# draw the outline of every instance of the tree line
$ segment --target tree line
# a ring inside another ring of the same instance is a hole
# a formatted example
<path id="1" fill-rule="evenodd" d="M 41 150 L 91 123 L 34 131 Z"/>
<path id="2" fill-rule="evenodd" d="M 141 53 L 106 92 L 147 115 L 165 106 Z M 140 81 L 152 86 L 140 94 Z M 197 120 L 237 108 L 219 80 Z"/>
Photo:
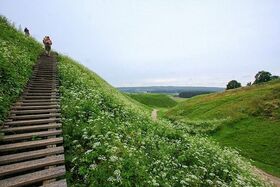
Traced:
<path id="1" fill-rule="evenodd" d="M 269 72 L 265 71 L 260 71 L 255 75 L 255 79 L 253 83 L 249 82 L 248 81 L 247 86 L 250 86 L 255 84 L 259 84 L 265 82 L 271 81 L 272 80 L 279 79 L 279 76 L 273 75 Z M 242 86 L 241 83 L 236 80 L 233 80 L 229 81 L 226 87 L 226 90 L 238 88 Z"/>

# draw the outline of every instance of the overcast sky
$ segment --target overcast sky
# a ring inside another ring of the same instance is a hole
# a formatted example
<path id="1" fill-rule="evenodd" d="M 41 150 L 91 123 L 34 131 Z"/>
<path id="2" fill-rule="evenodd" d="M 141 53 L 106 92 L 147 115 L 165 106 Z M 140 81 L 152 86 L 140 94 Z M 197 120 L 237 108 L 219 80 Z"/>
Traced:
<path id="1" fill-rule="evenodd" d="M 46 1 L 30 0 L 0 0 L 0 14 L 5 16 L 19 26 L 29 28 L 31 35 L 41 41 L 44 35 L 50 35 L 53 41 L 53 48 L 60 52 L 70 56 L 97 73 L 114 86 L 180 85 L 185 86 L 220 86 L 224 87 L 229 80 L 236 79 L 243 84 L 253 80 L 254 75 L 260 70 L 267 70 L 274 74 L 280 75 L 280 0 L 117 0 L 50 0 Z"/>

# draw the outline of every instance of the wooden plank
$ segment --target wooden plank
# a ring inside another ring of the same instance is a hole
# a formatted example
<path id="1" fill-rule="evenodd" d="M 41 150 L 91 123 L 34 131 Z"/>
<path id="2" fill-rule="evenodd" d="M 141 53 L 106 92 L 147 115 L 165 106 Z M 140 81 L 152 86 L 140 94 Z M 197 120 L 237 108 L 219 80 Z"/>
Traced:
<path id="1" fill-rule="evenodd" d="M 50 123 L 59 122 L 62 120 L 59 118 L 51 118 L 49 119 L 41 119 L 25 120 L 13 121 L 9 122 L 5 122 L 4 125 L 14 126 L 15 125 L 20 125 L 24 126 L 28 125 L 45 124 Z"/>
<path id="2" fill-rule="evenodd" d="M 37 119 L 41 118 L 41 119 L 54 117 L 58 117 L 61 115 L 58 113 L 55 113 L 51 114 L 43 114 L 31 115 L 27 115 L 13 116 L 10 118 L 9 119 L 17 120 L 32 119 Z"/>
<path id="3" fill-rule="evenodd" d="M 33 160 L 22 162 L 12 164 L 1 166 L 0 167 L 0 176 L 3 176 L 17 173 L 34 169 L 41 168 L 48 166 L 58 165 L 59 164 L 63 164 L 64 162 L 64 155 L 54 155 L 56 156 L 51 156 L 43 158 Z"/>
<path id="4" fill-rule="evenodd" d="M 46 180 L 51 179 L 62 176 L 65 174 L 65 166 L 60 166 L 52 168 L 51 168 L 27 174 L 14 177 L 2 180 L 0 180 L 0 186 L 3 187 L 16 187 L 33 184 L 34 183 Z"/>
<path id="5" fill-rule="evenodd" d="M 25 152 L 0 156 L 0 163 L 1 165 L 16 162 L 32 159 L 34 159 L 47 156 L 58 154 L 60 154 L 64 152 L 64 150 L 63 146 L 59 146 L 57 147 L 40 149 L 38 150 Z"/>
<path id="6" fill-rule="evenodd" d="M 18 150 L 30 148 L 39 147 L 50 145 L 53 145 L 63 143 L 63 138 L 61 137 L 57 137 L 59 138 L 52 138 L 43 140 L 29 141 L 24 142 L 16 143 L 1 145 L 0 146 L 0 152 L 4 152 Z"/>
<path id="7" fill-rule="evenodd" d="M 46 109 L 42 110 L 23 110 L 19 111 L 17 110 L 13 110 L 12 109 L 11 114 L 38 114 L 49 113 L 53 113 L 60 112 L 60 109 Z"/>
<path id="8" fill-rule="evenodd" d="M 56 92 L 59 90 L 53 89 L 46 89 L 48 90 L 40 89 L 29 89 L 25 90 L 25 92 L 34 93 L 47 93 L 52 92 Z"/>
<path id="9" fill-rule="evenodd" d="M 6 135 L 2 137 L 1 141 L 6 142 L 10 141 L 23 140 L 30 139 L 34 137 L 43 137 L 59 135 L 62 133 L 62 130 L 49 130 L 47 131 L 43 131 L 28 133 L 18 134 L 10 135 Z"/>
<path id="10" fill-rule="evenodd" d="M 35 106 L 18 106 L 12 107 L 12 109 L 17 110 L 27 110 L 42 109 L 50 109 L 59 108 L 59 105 L 55 104 L 51 105 L 47 105 Z"/>
<path id="11" fill-rule="evenodd" d="M 52 128 L 57 128 L 61 127 L 61 124 L 59 123 L 52 123 L 54 124 L 40 125 L 36 125 L 21 127 L 4 128 L 1 131 L 5 133 L 10 132 L 26 131 L 42 130 Z"/>
<path id="12" fill-rule="evenodd" d="M 58 102 L 61 100 L 59 99 L 46 99 L 42 100 L 44 99 L 36 100 L 37 99 L 31 100 L 27 100 L 23 99 L 19 102 L 25 103 L 29 103 L 44 102 Z"/>
<path id="13" fill-rule="evenodd" d="M 46 92 L 48 93 L 44 92 L 43 93 L 39 92 L 33 93 L 28 92 L 24 92 L 23 95 L 26 96 L 55 96 L 60 94 L 56 92 Z"/>

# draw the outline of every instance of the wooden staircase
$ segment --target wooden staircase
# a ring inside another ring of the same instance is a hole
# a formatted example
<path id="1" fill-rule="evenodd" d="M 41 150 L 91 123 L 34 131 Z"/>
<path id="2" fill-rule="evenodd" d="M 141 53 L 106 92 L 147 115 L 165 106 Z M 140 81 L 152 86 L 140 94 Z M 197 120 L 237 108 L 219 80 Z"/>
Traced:
<path id="1" fill-rule="evenodd" d="M 4 123 L 0 132 L 4 134 L 0 141 L 0 187 L 21 186 L 31 186 L 62 187 L 67 186 L 66 181 L 64 178 L 65 173 L 63 141 L 61 127 L 59 95 L 58 89 L 57 64 L 54 58 L 42 55 L 35 66 L 33 74 L 20 99 L 12 108 L 9 117 Z"/>

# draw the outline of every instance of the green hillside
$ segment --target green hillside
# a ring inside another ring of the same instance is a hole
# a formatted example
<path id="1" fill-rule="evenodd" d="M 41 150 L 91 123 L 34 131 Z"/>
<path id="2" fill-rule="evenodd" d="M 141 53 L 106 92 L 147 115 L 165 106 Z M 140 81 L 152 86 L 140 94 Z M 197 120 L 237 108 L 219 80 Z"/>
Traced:
<path id="1" fill-rule="evenodd" d="M 222 93 L 212 94 L 201 96 L 197 96 L 179 104 L 175 107 L 166 112 L 165 116 L 180 123 L 185 124 L 186 128 L 193 133 L 208 133 L 221 144 L 227 146 L 237 148 L 240 152 L 244 156 L 254 160 L 254 164 L 262 169 L 275 175 L 280 176 L 280 160 L 279 162 L 280 149 L 280 80 L 276 80 L 264 84 L 232 90 L 229 90 Z"/>
<path id="2" fill-rule="evenodd" d="M 208 138 L 193 136 L 187 133 L 184 128 L 179 128 L 168 121 L 160 120 L 153 122 L 150 118 L 150 113 L 141 105 L 119 92 L 94 73 L 67 57 L 59 55 L 59 70 L 64 143 L 67 169 L 67 181 L 69 186 L 202 186 L 266 186 L 253 173 L 250 164 L 236 152 L 229 149 L 223 149 Z M 35 42 L 32 38 L 26 38 L 10 26 L 1 18 L 0 23 L 1 34 L 0 39 L 0 49 L 1 63 L 1 108 L 1 116 L 4 116 L 7 110 L 23 88 L 32 70 L 32 66 L 36 60 L 36 55 L 39 55 L 41 48 L 40 44 Z M 18 93 L 9 92 L 3 89 L 4 85 L 6 89 L 18 88 Z M 17 43 L 19 39 L 27 41 Z M 6 79 L 2 78 L 4 74 Z"/>
<path id="3" fill-rule="evenodd" d="M 178 104 L 177 103 L 174 99 L 171 99 L 168 95 L 164 94 L 158 94 L 142 93 L 136 94 L 137 93 L 133 94 L 126 94 L 129 96 L 139 102 L 150 107 L 155 108 L 168 108 L 173 107 Z"/>
<path id="4" fill-rule="evenodd" d="M 36 61 L 37 57 L 42 51 L 42 46 L 35 41 L 31 38 L 25 36 L 10 25 L 10 23 L 4 18 L 0 16 L 0 124 L 2 120 L 3 120 L 7 113 L 11 104 L 16 101 L 16 99 L 20 94 L 23 90 L 23 88 L 26 84 L 32 72 L 32 67 Z"/>

